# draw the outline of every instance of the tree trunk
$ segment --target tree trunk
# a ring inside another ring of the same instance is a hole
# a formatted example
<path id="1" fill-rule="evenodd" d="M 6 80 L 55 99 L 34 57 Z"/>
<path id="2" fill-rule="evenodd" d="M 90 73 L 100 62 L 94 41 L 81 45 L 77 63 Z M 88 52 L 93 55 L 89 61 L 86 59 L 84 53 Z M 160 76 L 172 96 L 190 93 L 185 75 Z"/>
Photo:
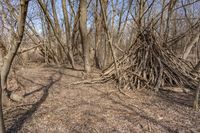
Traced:
<path id="1" fill-rule="evenodd" d="M 68 14 L 66 8 L 67 10 L 66 4 L 66 0 L 62 0 L 62 7 L 64 16 L 65 28 L 66 32 L 65 30 L 66 34 L 66 42 L 68 49 L 69 59 L 71 64 L 73 68 L 75 68 L 73 54 L 72 48 L 72 44 L 70 38 L 71 37 L 70 34 L 70 28 Z"/>
<path id="2" fill-rule="evenodd" d="M 61 37 L 61 31 L 58 18 L 56 10 L 56 5 L 54 4 L 56 4 L 55 0 L 51 0 L 52 9 L 53 13 L 53 17 L 55 30 L 58 36 Z M 59 58 L 59 62 L 62 63 L 63 63 L 63 56 L 62 52 L 63 54 L 62 47 L 59 45 L 57 45 L 57 53 Z"/>
<path id="3" fill-rule="evenodd" d="M 6 56 L 4 60 L 4 63 L 1 69 L 1 86 L 0 91 L 1 95 L 0 100 L 0 132 L 3 133 L 5 132 L 5 127 L 3 119 L 2 102 L 2 89 L 6 89 L 7 87 L 7 79 L 12 63 L 15 56 L 20 45 L 22 41 L 25 25 L 26 18 L 28 5 L 29 0 L 22 0 L 20 1 L 21 7 L 19 18 L 17 30 L 17 36 L 15 42 Z"/>
<path id="4" fill-rule="evenodd" d="M 141 30 L 144 25 L 143 22 L 144 24 L 144 15 L 145 1 L 144 0 L 140 0 L 139 3 L 139 7 L 138 11 L 139 9 L 138 13 L 139 11 L 138 15 L 137 24 L 139 31 Z"/>
<path id="5" fill-rule="evenodd" d="M 119 80 L 119 73 L 117 64 L 117 60 L 116 53 L 113 47 L 113 43 L 109 30 L 107 23 L 107 20 L 106 15 L 104 10 L 103 5 L 101 0 L 99 0 L 101 8 L 102 16 L 103 14 L 104 27 L 107 37 L 108 41 L 112 54 L 112 55 L 114 62 L 116 74 L 117 80 Z"/>
<path id="6" fill-rule="evenodd" d="M 2 87 L 0 85 L 0 132 L 3 132 L 1 133 L 5 132 L 5 129 L 3 120 L 3 116 L 2 105 L 3 107 L 2 101 L 6 102 L 5 101 L 9 98 L 6 97 L 6 93 L 3 93 Z M 3 65 L 3 59 L 6 54 L 6 48 L 5 48 L 1 39 L 0 37 L 0 55 L 1 53 L 0 58 L 0 69 Z M 4 99 L 6 100 L 3 100 Z"/>
<path id="7" fill-rule="evenodd" d="M 199 99 L 200 85 L 200 80 L 199 83 L 196 89 L 195 97 L 194 104 L 193 106 L 196 111 L 200 110 L 199 109 Z"/>
<path id="8" fill-rule="evenodd" d="M 197 43 L 199 39 L 200 33 L 198 33 L 189 43 L 189 44 L 185 51 L 183 55 L 183 59 L 186 59 L 188 56 L 195 43 Z"/>
<path id="9" fill-rule="evenodd" d="M 91 71 L 90 60 L 90 50 L 89 39 L 87 35 L 87 0 L 81 0 L 80 3 L 79 7 L 80 9 L 79 16 L 80 14 L 79 26 L 80 30 L 81 38 L 83 49 L 84 64 L 84 68 L 86 72 L 90 72 Z"/>
<path id="10" fill-rule="evenodd" d="M 60 36 L 58 34 L 56 28 L 53 24 L 53 22 L 49 13 L 48 12 L 47 8 L 43 2 L 41 1 L 43 0 L 39 0 L 37 1 L 41 8 L 45 16 L 47 21 L 48 21 L 49 24 L 52 29 L 54 35 L 58 43 L 60 48 L 62 48 L 63 51 L 66 56 L 68 56 L 68 53 L 66 51 Z"/>

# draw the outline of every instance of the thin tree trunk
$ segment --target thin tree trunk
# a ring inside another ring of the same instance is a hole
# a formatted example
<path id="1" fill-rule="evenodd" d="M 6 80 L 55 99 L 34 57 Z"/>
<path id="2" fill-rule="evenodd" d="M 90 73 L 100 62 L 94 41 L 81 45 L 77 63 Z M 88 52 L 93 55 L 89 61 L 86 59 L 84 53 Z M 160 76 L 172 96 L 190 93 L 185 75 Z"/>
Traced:
<path id="1" fill-rule="evenodd" d="M 84 63 L 84 68 L 86 72 L 90 72 L 91 71 L 90 58 L 90 48 L 89 39 L 87 35 L 87 0 L 81 0 L 80 3 L 80 10 L 79 14 L 80 12 L 80 17 L 79 24 L 81 37 L 83 49 Z"/>
<path id="2" fill-rule="evenodd" d="M 20 1 L 21 7 L 19 18 L 17 30 L 17 36 L 15 42 L 8 53 L 4 60 L 4 63 L 1 70 L 1 86 L 0 91 L 1 95 L 0 100 L 0 132 L 3 133 L 5 132 L 5 127 L 3 119 L 2 102 L 2 89 L 6 89 L 7 87 L 7 78 L 10 71 L 11 66 L 14 58 L 20 45 L 22 41 L 23 36 L 25 27 L 25 23 L 26 19 L 28 4 L 29 0 L 22 0 Z"/>
<path id="3" fill-rule="evenodd" d="M 109 45 L 111 49 L 112 55 L 114 62 L 116 73 L 118 81 L 119 79 L 119 74 L 117 62 L 117 59 L 115 51 L 113 47 L 113 44 L 111 36 L 108 28 L 106 16 L 105 12 L 103 8 L 102 2 L 103 1 L 99 0 L 100 4 L 103 17 L 104 22 L 104 26 L 108 41 Z"/>
<path id="4" fill-rule="evenodd" d="M 200 85 L 200 80 L 199 83 L 196 89 L 195 97 L 194 104 L 193 106 L 196 111 L 200 110 L 199 109 L 199 99 Z"/>
<path id="5" fill-rule="evenodd" d="M 98 52 L 99 50 L 98 49 L 100 42 L 99 44 L 100 40 L 100 34 L 99 36 L 100 32 L 100 27 L 99 29 L 100 25 L 99 18 L 100 17 L 98 11 L 98 0 L 96 0 L 96 5 L 94 11 L 95 16 L 94 14 L 95 26 L 95 51 L 94 60 L 97 68 L 101 69 L 102 68 L 98 54 L 99 54 Z"/>
<path id="6" fill-rule="evenodd" d="M 53 13 L 53 17 L 55 30 L 58 36 L 61 37 L 61 31 L 58 18 L 56 10 L 56 5 L 54 4 L 56 4 L 55 0 L 51 0 L 52 9 Z M 59 63 L 60 61 L 62 64 L 63 60 L 62 47 L 59 45 L 57 45 L 57 51 L 59 59 Z"/>
<path id="7" fill-rule="evenodd" d="M 165 30 L 164 33 L 164 42 L 168 42 L 167 41 L 169 36 L 170 28 L 170 20 L 173 14 L 173 10 L 177 1 L 178 0 L 171 0 L 169 1 L 168 12 L 167 17 Z M 166 43 L 164 43 L 164 45 L 162 46 L 166 47 Z"/>
<path id="8" fill-rule="evenodd" d="M 186 59 L 188 56 L 195 43 L 197 43 L 199 39 L 200 33 L 198 33 L 189 43 L 189 44 L 186 49 L 183 55 L 183 59 Z"/>
<path id="9" fill-rule="evenodd" d="M 43 0 L 39 0 L 37 1 L 41 8 L 50 26 L 51 27 L 56 39 L 58 42 L 58 43 L 62 49 L 66 56 L 68 56 L 68 54 L 65 48 L 64 47 L 62 40 L 61 41 L 60 37 L 56 31 L 55 25 L 54 27 L 52 20 L 51 21 L 51 17 L 48 12 L 46 7 L 42 1 Z"/>
<path id="10" fill-rule="evenodd" d="M 62 6 L 64 17 L 66 34 L 66 41 L 68 49 L 69 59 L 71 64 L 74 69 L 75 67 L 74 60 L 73 56 L 72 45 L 70 38 L 71 37 L 70 34 L 70 27 L 68 15 L 67 10 L 66 4 L 66 0 L 62 0 Z"/>
<path id="11" fill-rule="evenodd" d="M 138 13 L 139 11 L 137 23 L 139 31 L 141 30 L 144 25 L 143 23 L 144 19 L 144 15 L 143 17 L 144 14 L 145 2 L 144 0 L 140 0 L 139 3 L 139 9 Z"/>

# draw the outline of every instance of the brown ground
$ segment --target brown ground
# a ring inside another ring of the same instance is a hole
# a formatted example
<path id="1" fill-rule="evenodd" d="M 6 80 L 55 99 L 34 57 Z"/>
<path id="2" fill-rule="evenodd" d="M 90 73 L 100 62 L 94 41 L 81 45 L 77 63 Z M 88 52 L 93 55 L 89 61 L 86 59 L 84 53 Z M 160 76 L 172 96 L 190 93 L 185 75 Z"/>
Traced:
<path id="1" fill-rule="evenodd" d="M 181 93 L 177 94 L 165 91 L 156 94 L 147 90 L 138 90 L 136 91 L 126 90 L 126 92 L 130 97 L 118 92 L 118 90 L 114 87 L 113 83 L 99 84 L 90 84 L 84 85 L 82 84 L 70 86 L 71 82 L 79 81 L 83 79 L 83 75 L 81 71 L 77 71 L 64 68 L 43 67 L 39 67 L 26 69 L 20 69 L 17 73 L 20 87 L 17 93 L 24 95 L 23 101 L 19 103 L 13 103 L 9 106 L 4 108 L 6 127 L 7 125 L 8 132 L 37 133 L 98 133 L 147 133 L 171 133 L 175 132 L 180 133 L 189 132 L 187 133 L 200 132 L 200 112 L 195 112 L 192 108 L 192 95 L 184 94 Z M 10 89 L 16 88 L 14 83 L 10 83 Z"/>

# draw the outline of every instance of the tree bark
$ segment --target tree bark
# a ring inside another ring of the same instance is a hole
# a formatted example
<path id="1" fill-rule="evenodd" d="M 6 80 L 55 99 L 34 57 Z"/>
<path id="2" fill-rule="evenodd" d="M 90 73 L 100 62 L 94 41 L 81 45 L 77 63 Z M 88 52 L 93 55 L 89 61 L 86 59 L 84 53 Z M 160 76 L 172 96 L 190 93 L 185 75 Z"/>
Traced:
<path id="1" fill-rule="evenodd" d="M 199 39 L 200 33 L 198 33 L 189 43 L 189 44 L 185 51 L 183 55 L 183 59 L 186 59 L 188 56 L 195 43 L 197 43 Z"/>
<path id="2" fill-rule="evenodd" d="M 193 106 L 196 111 L 200 110 L 199 109 L 199 99 L 200 85 L 200 81 L 199 79 L 199 83 L 196 89 L 195 97 Z"/>
<path id="3" fill-rule="evenodd" d="M 25 23 L 26 19 L 28 4 L 29 0 L 21 0 L 20 3 L 21 8 L 20 11 L 20 15 L 19 15 L 16 38 L 15 42 L 6 56 L 4 60 L 4 63 L 1 69 L 1 83 L 0 94 L 1 92 L 0 99 L 0 132 L 3 133 L 5 132 L 5 127 L 3 119 L 2 102 L 2 89 L 6 89 L 7 87 L 7 78 L 10 71 L 11 66 L 18 49 L 22 41 L 25 27 Z"/>
<path id="4" fill-rule="evenodd" d="M 113 47 L 113 42 L 108 28 L 106 15 L 102 4 L 102 0 L 99 0 L 101 8 L 102 16 L 103 14 L 104 27 L 107 37 L 109 45 L 111 49 L 112 55 L 114 62 L 116 73 L 117 80 L 119 80 L 119 73 L 118 69 L 117 60 L 116 53 Z"/>
<path id="5" fill-rule="evenodd" d="M 51 0 L 52 9 L 53 15 L 54 24 L 55 30 L 58 36 L 61 37 L 61 31 L 58 18 L 56 10 L 56 5 L 54 4 L 56 4 L 55 0 Z M 63 53 L 62 48 L 60 45 L 57 45 L 57 51 L 59 59 L 59 62 L 63 62 L 63 56 L 62 51 Z"/>
<path id="6" fill-rule="evenodd" d="M 91 71 L 90 60 L 90 50 L 89 39 L 87 35 L 87 0 L 81 0 L 80 3 L 79 7 L 80 9 L 79 16 L 80 14 L 79 26 L 80 30 L 81 38 L 83 49 L 84 64 L 84 68 L 86 72 L 90 72 Z"/>
<path id="7" fill-rule="evenodd" d="M 75 67 L 74 60 L 73 56 L 72 45 L 70 38 L 71 37 L 70 34 L 70 27 L 68 15 L 66 5 L 66 0 L 62 0 L 62 7 L 64 16 L 65 28 L 66 32 L 65 30 L 66 34 L 66 41 L 68 49 L 69 59 L 71 64 L 74 69 Z"/>
<path id="8" fill-rule="evenodd" d="M 144 15 L 145 1 L 144 0 L 140 0 L 139 3 L 139 7 L 138 11 L 139 9 L 138 13 L 139 11 L 138 15 L 137 24 L 139 31 L 141 30 L 144 25 L 143 22 L 144 24 L 143 20 L 144 22 Z"/>

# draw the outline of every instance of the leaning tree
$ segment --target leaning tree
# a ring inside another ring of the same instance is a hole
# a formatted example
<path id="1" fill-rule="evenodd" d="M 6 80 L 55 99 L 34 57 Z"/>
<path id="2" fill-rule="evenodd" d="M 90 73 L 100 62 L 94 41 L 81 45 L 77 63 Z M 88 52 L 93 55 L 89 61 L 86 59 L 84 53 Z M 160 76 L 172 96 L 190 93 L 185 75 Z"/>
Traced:
<path id="1" fill-rule="evenodd" d="M 17 29 L 15 33 L 14 31 L 16 30 L 13 30 L 12 36 L 14 40 L 14 45 L 13 43 L 7 54 L 4 58 L 3 60 L 3 64 L 1 68 L 1 77 L 0 96 L 0 132 L 3 133 L 5 132 L 5 127 L 3 118 L 2 101 L 2 91 L 6 89 L 7 89 L 7 81 L 8 75 L 10 71 L 12 64 L 13 61 L 16 55 L 23 38 L 25 26 L 26 19 L 28 6 L 29 0 L 21 0 L 20 3 L 20 12 L 18 18 L 17 25 Z"/>

